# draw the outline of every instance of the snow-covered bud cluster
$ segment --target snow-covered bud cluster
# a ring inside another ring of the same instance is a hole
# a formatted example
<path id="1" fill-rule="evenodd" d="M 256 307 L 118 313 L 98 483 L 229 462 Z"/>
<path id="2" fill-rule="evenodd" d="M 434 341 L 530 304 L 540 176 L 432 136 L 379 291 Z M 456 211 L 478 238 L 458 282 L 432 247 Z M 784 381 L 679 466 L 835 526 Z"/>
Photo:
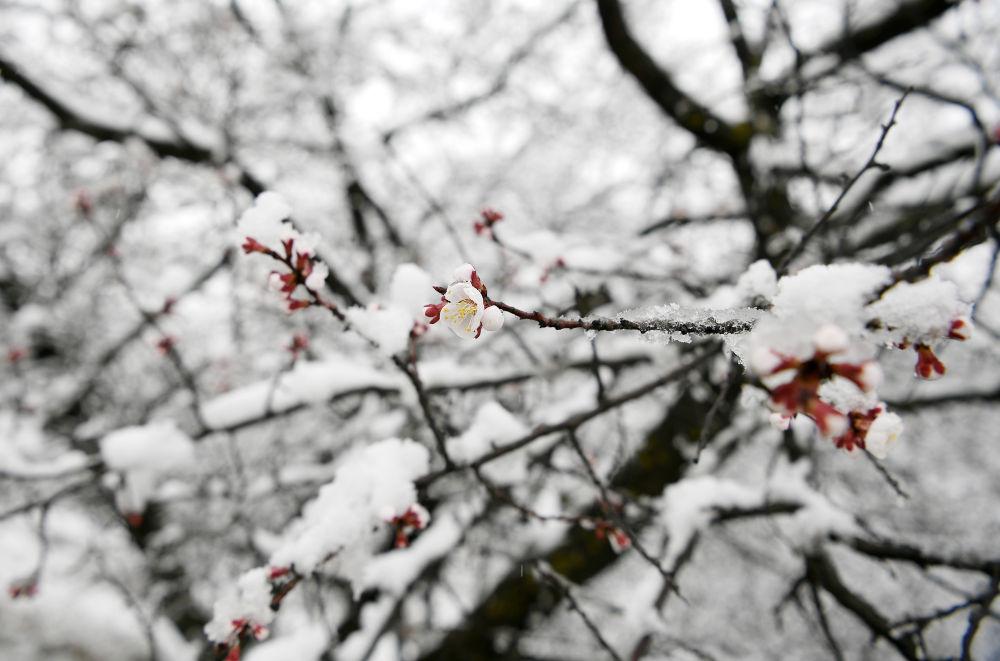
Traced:
<path id="1" fill-rule="evenodd" d="M 915 367 L 915 373 L 918 377 L 929 380 L 937 379 L 945 374 L 947 366 L 938 358 L 930 344 L 923 342 L 916 342 L 913 347 L 917 355 L 917 361 Z M 945 338 L 954 340 L 965 341 L 971 337 L 971 323 L 966 317 L 959 317 L 951 321 Z M 905 349 L 909 348 L 910 342 L 907 338 L 897 345 L 898 348 Z"/>
<path id="2" fill-rule="evenodd" d="M 115 489 L 117 505 L 129 524 L 134 528 L 142 525 L 144 512 L 148 502 L 156 493 L 160 485 L 171 473 L 188 469 L 195 463 L 194 442 L 172 422 L 162 421 L 140 426 L 122 428 L 107 434 L 100 442 L 101 455 L 108 469 L 105 479 L 106 485 Z"/>
<path id="3" fill-rule="evenodd" d="M 503 214 L 491 208 L 485 208 L 480 213 L 480 220 L 475 221 L 474 226 L 475 233 L 478 235 L 491 232 L 492 226 L 504 218 Z"/>
<path id="4" fill-rule="evenodd" d="M 917 355 L 915 375 L 924 379 L 937 379 L 945 374 L 946 366 L 936 355 L 932 345 L 944 339 L 963 341 L 971 337 L 971 322 L 965 315 L 967 306 L 959 300 L 955 284 L 933 277 L 917 283 L 899 282 L 868 308 L 872 315 L 867 327 L 872 330 L 889 345 L 901 349 L 913 348 Z"/>
<path id="5" fill-rule="evenodd" d="M 393 516 L 388 520 L 395 528 L 394 544 L 395 548 L 404 548 L 408 546 L 412 537 L 417 531 L 425 529 L 429 523 L 430 519 L 430 514 L 421 504 L 415 503 L 408 508 L 403 514 Z"/>
<path id="6" fill-rule="evenodd" d="M 438 303 L 426 305 L 424 315 L 429 318 L 430 325 L 442 321 L 457 336 L 470 339 L 479 338 L 483 330 L 496 331 L 503 327 L 503 313 L 488 298 L 486 285 L 482 282 L 473 266 L 469 264 L 464 264 L 455 270 L 452 283 L 447 287 L 434 287 L 442 296 Z"/>
<path id="7" fill-rule="evenodd" d="M 858 363 L 833 361 L 832 356 L 846 351 L 849 340 L 843 330 L 833 325 L 825 325 L 816 332 L 813 339 L 814 349 L 812 355 L 803 359 L 785 355 L 774 349 L 760 346 L 752 357 L 752 368 L 762 378 L 792 374 L 788 380 L 769 388 L 771 405 L 783 420 L 801 413 L 814 420 L 821 433 L 831 438 L 840 436 L 848 431 L 849 424 L 846 416 L 820 397 L 819 391 L 822 384 L 836 376 L 849 380 L 864 392 L 871 392 L 878 384 L 881 375 L 878 367 L 872 360 Z"/>
<path id="8" fill-rule="evenodd" d="M 274 620 L 274 612 L 272 608 L 273 586 L 267 570 L 261 567 L 246 572 L 238 581 L 235 591 L 216 602 L 212 619 L 204 628 L 207 637 L 222 650 L 227 652 L 226 661 L 235 661 L 240 658 L 240 652 L 243 641 L 249 638 L 260 640 L 266 638 L 269 633 L 268 625 Z"/>
<path id="9" fill-rule="evenodd" d="M 332 481 L 321 488 L 317 497 L 304 506 L 302 516 L 289 526 L 266 567 L 258 567 L 245 573 L 239 580 L 235 591 L 216 602 L 212 621 L 205 628 L 206 635 L 223 651 L 230 654 L 249 638 L 264 636 L 283 598 L 304 577 L 319 571 L 344 577 L 360 591 L 366 568 L 384 543 L 387 523 L 393 524 L 397 545 L 402 532 L 407 543 L 410 534 L 427 526 L 431 515 L 416 502 L 417 496 L 414 480 L 428 471 L 430 455 L 426 448 L 411 440 L 387 439 L 349 453 L 343 460 Z"/>
<path id="10" fill-rule="evenodd" d="M 943 340 L 964 340 L 970 337 L 971 324 L 966 315 L 970 306 L 961 299 L 956 285 L 933 274 L 921 282 L 895 282 L 892 272 L 886 267 L 860 264 L 836 264 L 810 267 L 775 282 L 770 308 L 747 337 L 732 342 L 733 349 L 760 379 L 768 394 L 774 426 L 786 430 L 794 416 L 802 414 L 813 420 L 820 432 L 846 451 L 860 448 L 881 459 L 903 432 L 900 417 L 888 412 L 875 393 L 882 372 L 872 358 L 878 346 L 905 349 L 913 347 L 917 353 L 916 376 L 933 379 L 946 371 L 931 346 Z M 766 264 L 757 269 L 771 271 Z"/>
<path id="11" fill-rule="evenodd" d="M 316 234 L 301 234 L 285 221 L 291 214 L 291 208 L 280 195 L 267 191 L 257 197 L 253 206 L 242 214 L 237 229 L 237 235 L 245 254 L 260 253 L 282 262 L 287 268 L 287 272 L 272 271 L 270 281 L 273 288 L 285 294 L 289 311 L 309 307 L 314 302 L 309 298 L 303 299 L 293 297 L 299 286 L 303 286 L 311 293 L 321 290 L 329 273 L 329 268 L 314 256 L 319 239 Z"/>

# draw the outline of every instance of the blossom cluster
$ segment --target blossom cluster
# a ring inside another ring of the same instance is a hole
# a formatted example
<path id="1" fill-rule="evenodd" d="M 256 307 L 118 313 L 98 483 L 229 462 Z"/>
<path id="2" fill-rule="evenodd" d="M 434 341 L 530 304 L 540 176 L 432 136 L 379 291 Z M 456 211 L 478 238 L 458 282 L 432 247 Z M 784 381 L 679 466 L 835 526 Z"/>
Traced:
<path id="1" fill-rule="evenodd" d="M 467 263 L 459 267 L 454 271 L 451 284 L 447 287 L 434 287 L 441 296 L 440 302 L 426 305 L 424 314 L 432 325 L 443 320 L 446 326 L 457 336 L 469 339 L 478 339 L 483 331 L 497 331 L 503 326 L 503 313 L 488 299 L 487 288 L 472 265 Z"/>
<path id="2" fill-rule="evenodd" d="M 488 234 L 492 232 L 492 226 L 504 218 L 503 214 L 491 208 L 485 208 L 480 213 L 480 219 L 474 222 L 474 230 L 477 235 Z"/>
<path id="3" fill-rule="evenodd" d="M 918 283 L 894 283 L 888 268 L 855 264 L 810 267 L 791 276 L 773 280 L 771 309 L 738 349 L 768 395 L 774 425 L 786 429 L 794 416 L 801 415 L 812 420 L 821 434 L 846 451 L 864 450 L 881 459 L 902 433 L 902 421 L 875 395 L 883 374 L 873 357 L 876 347 L 903 349 L 914 347 L 917 357 L 914 374 L 923 380 L 943 376 L 946 367 L 931 347 L 940 340 L 966 340 L 970 335 L 970 323 L 965 316 L 967 306 L 960 300 L 955 286 L 934 276 Z"/>
<path id="4" fill-rule="evenodd" d="M 258 253 L 267 255 L 284 264 L 289 269 L 285 272 L 272 271 L 270 275 L 270 286 L 284 294 L 290 311 L 308 307 L 313 303 L 311 298 L 294 298 L 297 290 L 301 285 L 312 294 L 321 290 L 329 274 L 329 267 L 316 257 L 316 248 L 320 238 L 316 235 L 300 233 L 286 221 L 291 215 L 291 208 L 280 195 L 272 192 L 264 192 L 257 197 L 253 206 L 242 214 L 237 227 L 237 237 L 245 254 Z"/>

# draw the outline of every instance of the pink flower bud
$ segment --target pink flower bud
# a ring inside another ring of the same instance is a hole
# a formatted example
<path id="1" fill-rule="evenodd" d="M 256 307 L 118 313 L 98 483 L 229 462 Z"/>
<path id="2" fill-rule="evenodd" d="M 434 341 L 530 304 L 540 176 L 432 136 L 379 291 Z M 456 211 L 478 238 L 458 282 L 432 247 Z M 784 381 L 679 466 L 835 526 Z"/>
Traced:
<path id="1" fill-rule="evenodd" d="M 938 378 L 944 374 L 946 370 L 945 366 L 937 357 L 930 346 L 919 342 L 915 347 L 918 357 L 915 368 L 915 372 L 917 376 L 924 379 L 931 380 Z"/>

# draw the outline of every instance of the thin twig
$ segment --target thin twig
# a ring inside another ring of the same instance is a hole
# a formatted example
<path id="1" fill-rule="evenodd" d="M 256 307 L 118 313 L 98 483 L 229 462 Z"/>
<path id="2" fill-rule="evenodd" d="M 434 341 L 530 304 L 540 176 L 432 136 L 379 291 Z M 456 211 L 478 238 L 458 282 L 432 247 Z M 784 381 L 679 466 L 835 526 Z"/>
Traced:
<path id="1" fill-rule="evenodd" d="M 872 169 L 889 170 L 888 166 L 877 161 L 878 156 L 891 129 L 896 123 L 896 116 L 903 102 L 910 93 L 907 89 L 895 103 L 887 123 L 882 126 L 882 130 L 872 153 L 863 165 L 846 184 L 832 204 L 827 210 L 806 232 L 800 240 L 784 258 L 780 263 L 777 271 L 779 275 L 786 273 L 789 265 L 804 249 L 806 245 L 826 224 L 835 213 L 843 200 L 858 181 L 866 172 Z"/>

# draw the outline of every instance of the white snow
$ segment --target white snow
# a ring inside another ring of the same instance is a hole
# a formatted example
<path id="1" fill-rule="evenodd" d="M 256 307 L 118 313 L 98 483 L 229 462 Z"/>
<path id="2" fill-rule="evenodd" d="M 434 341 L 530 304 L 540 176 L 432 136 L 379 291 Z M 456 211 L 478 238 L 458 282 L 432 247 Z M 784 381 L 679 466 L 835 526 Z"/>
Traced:
<path id="1" fill-rule="evenodd" d="M 251 627 L 259 626 L 266 627 L 274 618 L 274 612 L 270 607 L 272 595 L 266 568 L 259 567 L 242 574 L 234 590 L 216 602 L 213 612 L 213 618 L 204 628 L 207 637 L 214 642 L 225 642 L 234 631 L 234 621 L 241 621 Z"/>
<path id="2" fill-rule="evenodd" d="M 281 240 L 287 237 L 292 230 L 291 226 L 281 222 L 291 216 L 292 209 L 282 196 L 273 192 L 264 192 L 257 196 L 252 207 L 243 212 L 237 224 L 236 237 L 237 245 L 241 245 L 249 237 L 254 239 L 263 245 L 274 249 L 278 248 Z"/>
<path id="3" fill-rule="evenodd" d="M 449 439 L 447 446 L 449 453 L 455 461 L 470 462 L 498 447 L 524 436 L 528 431 L 526 425 L 495 401 L 488 401 L 479 408 L 470 427 L 459 438 Z M 483 467 L 484 474 L 492 480 L 501 484 L 517 483 L 526 477 L 526 458 L 523 453 L 511 453 Z"/>
<path id="4" fill-rule="evenodd" d="M 322 291 L 326 280 L 329 275 L 329 268 L 325 263 L 318 261 L 313 265 L 310 273 L 305 282 L 306 287 L 315 291 Z"/>
<path id="5" fill-rule="evenodd" d="M 946 336 L 952 321 L 969 313 L 969 306 L 959 299 L 959 289 L 954 283 L 932 276 L 917 283 L 901 282 L 890 289 L 877 301 L 868 307 L 868 312 L 872 318 L 880 321 L 885 329 L 879 334 L 886 342 L 899 343 L 904 341 L 928 343 Z"/>
<path id="6" fill-rule="evenodd" d="M 390 356 L 403 351 L 407 348 L 409 334 L 413 326 L 413 319 L 405 310 L 393 307 L 387 308 L 382 308 L 375 306 L 364 308 L 355 306 L 348 309 L 345 313 L 349 322 L 363 337 L 376 343 L 381 352 Z"/>
<path id="7" fill-rule="evenodd" d="M 333 480 L 321 488 L 317 497 L 305 506 L 302 517 L 288 527 L 284 542 L 272 556 L 271 566 L 293 567 L 296 571 L 307 574 L 320 568 L 337 573 L 359 585 L 364 567 L 371 558 L 370 545 L 377 540 L 386 522 L 394 516 L 402 515 L 417 500 L 413 480 L 427 472 L 430 458 L 426 448 L 410 440 L 388 439 L 354 451 L 340 465 Z"/>
<path id="8" fill-rule="evenodd" d="M 389 297 L 392 306 L 404 310 L 416 321 L 426 321 L 423 311 L 425 304 L 437 302 L 439 296 L 433 289 L 433 281 L 427 272 L 415 264 L 405 262 L 397 267 L 392 278 Z"/>
<path id="9" fill-rule="evenodd" d="M 375 588 L 392 595 L 402 595 L 408 586 L 417 579 L 425 567 L 433 561 L 448 554 L 459 544 L 463 531 L 462 526 L 451 516 L 437 518 L 431 526 L 422 532 L 410 546 L 375 556 L 365 568 L 361 582 L 361 589 Z"/>
<path id="10" fill-rule="evenodd" d="M 354 361 L 342 356 L 332 356 L 320 361 L 299 361 L 290 372 L 281 375 L 275 387 L 273 378 L 260 381 L 226 393 L 203 403 L 202 414 L 207 425 L 213 429 L 229 428 L 262 417 L 267 412 L 269 400 L 271 412 L 282 412 L 300 405 L 325 402 L 335 396 L 368 388 L 394 389 L 400 386 L 400 379 L 395 375 L 389 375 L 367 364 Z"/>
<path id="11" fill-rule="evenodd" d="M 122 484 L 116 495 L 119 508 L 126 513 L 141 513 L 166 474 L 188 468 L 194 465 L 195 454 L 193 441 L 170 421 L 159 421 L 142 426 L 128 427 L 111 432 L 100 441 L 101 455 L 108 468 L 122 474 Z"/>

